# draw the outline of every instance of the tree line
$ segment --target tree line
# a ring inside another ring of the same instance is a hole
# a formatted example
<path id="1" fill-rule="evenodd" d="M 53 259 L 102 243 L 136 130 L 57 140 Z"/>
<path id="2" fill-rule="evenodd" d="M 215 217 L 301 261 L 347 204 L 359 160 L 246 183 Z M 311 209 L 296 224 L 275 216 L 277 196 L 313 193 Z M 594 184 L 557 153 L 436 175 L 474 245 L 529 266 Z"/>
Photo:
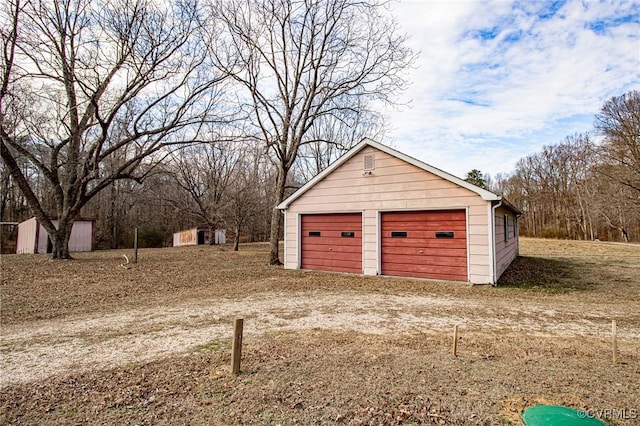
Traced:
<path id="1" fill-rule="evenodd" d="M 73 222 L 80 217 L 96 218 L 98 248 L 130 247 L 134 227 L 139 227 L 144 246 L 168 245 L 172 232 L 193 227 L 224 228 L 231 232 L 236 250 L 240 241 L 270 241 L 270 263 L 279 264 L 278 240 L 282 233 L 281 215 L 275 206 L 365 136 L 381 139 L 386 129 L 380 107 L 394 103 L 394 95 L 407 88 L 406 72 L 416 58 L 385 8 L 386 0 L 245 0 L 156 2 L 152 0 L 7 0 L 0 5 L 1 60 L 0 65 L 0 222 L 20 221 L 35 215 L 53 240 L 53 258 L 69 258 L 68 242 Z M 639 240 L 639 92 L 633 91 L 607 101 L 596 118 L 596 128 L 521 159 L 512 175 L 484 179 L 477 169 L 468 178 L 504 195 L 524 212 L 519 228 L 523 235 L 565 238 Z"/>
<path id="2" fill-rule="evenodd" d="M 188 226 L 223 226 L 253 238 L 264 239 L 266 220 L 271 244 L 270 263 L 279 264 L 278 240 L 281 234 L 281 213 L 275 208 L 302 179 L 323 168 L 363 135 L 382 131 L 379 107 L 393 103 L 393 95 L 406 86 L 405 72 L 415 58 L 386 8 L 386 0 L 361 1 L 353 0 L 246 0 L 157 2 L 152 0 L 8 0 L 0 6 L 2 51 L 0 91 L 0 155 L 2 159 L 2 220 L 19 220 L 33 213 L 52 239 L 52 258 L 69 258 L 68 242 L 74 220 L 82 216 L 98 216 L 99 241 L 116 248 L 127 238 L 122 231 L 135 223 L 164 234 Z"/>
<path id="3" fill-rule="evenodd" d="M 519 221 L 520 233 L 526 236 L 588 240 L 640 241 L 640 93 L 634 90 L 607 100 L 595 118 L 595 128 L 588 132 L 567 136 L 564 141 L 543 147 L 540 151 L 529 155 L 517 162 L 514 172 L 509 175 L 499 175 L 486 184 L 495 191 L 501 193 L 522 210 L 523 214 Z"/>

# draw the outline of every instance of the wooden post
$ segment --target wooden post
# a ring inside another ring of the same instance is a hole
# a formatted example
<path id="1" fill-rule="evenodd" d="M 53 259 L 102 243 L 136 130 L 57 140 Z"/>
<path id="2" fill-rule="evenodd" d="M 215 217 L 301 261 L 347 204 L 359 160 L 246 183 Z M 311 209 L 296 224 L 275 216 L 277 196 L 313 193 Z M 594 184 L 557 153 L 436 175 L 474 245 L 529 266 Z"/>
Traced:
<path id="1" fill-rule="evenodd" d="M 243 328 L 243 318 L 239 318 L 235 320 L 232 345 L 232 351 L 231 370 L 233 374 L 238 374 L 240 371 L 240 366 L 242 346 Z"/>
<path id="2" fill-rule="evenodd" d="M 454 325 L 453 337 L 452 352 L 453 356 L 456 357 L 457 357 L 457 351 L 458 331 L 458 326 L 456 325 Z"/>
<path id="3" fill-rule="evenodd" d="M 134 233 L 134 263 L 137 263 L 138 257 L 138 229 L 136 226 Z"/>
<path id="4" fill-rule="evenodd" d="M 617 325 L 616 320 L 612 320 L 612 357 L 614 366 L 617 362 Z"/>

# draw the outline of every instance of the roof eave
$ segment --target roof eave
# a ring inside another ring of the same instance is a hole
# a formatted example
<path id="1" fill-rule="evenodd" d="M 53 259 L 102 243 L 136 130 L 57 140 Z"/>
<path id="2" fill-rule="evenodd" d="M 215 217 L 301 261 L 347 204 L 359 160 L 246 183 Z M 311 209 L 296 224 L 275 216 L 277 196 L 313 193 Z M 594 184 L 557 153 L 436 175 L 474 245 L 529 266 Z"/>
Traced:
<path id="1" fill-rule="evenodd" d="M 523 213 L 514 205 L 505 198 L 503 197 L 499 197 L 499 199 L 502 203 L 502 205 L 508 208 L 514 212 L 517 216 L 521 216 Z"/>

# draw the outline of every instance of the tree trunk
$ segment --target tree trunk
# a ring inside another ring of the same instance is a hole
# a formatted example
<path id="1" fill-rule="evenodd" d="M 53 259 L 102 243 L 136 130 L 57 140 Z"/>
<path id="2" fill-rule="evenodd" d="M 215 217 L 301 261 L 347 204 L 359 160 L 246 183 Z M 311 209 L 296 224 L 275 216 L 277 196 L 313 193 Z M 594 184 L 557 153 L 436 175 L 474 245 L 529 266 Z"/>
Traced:
<path id="1" fill-rule="evenodd" d="M 116 185 L 115 181 L 110 184 L 110 203 L 111 201 L 110 210 L 110 218 L 109 222 L 111 230 L 111 240 L 110 249 L 117 249 L 119 246 L 119 242 L 116 215 Z"/>
<path id="2" fill-rule="evenodd" d="M 281 212 L 277 207 L 279 203 L 283 201 L 285 190 L 287 172 L 281 169 L 278 172 L 276 187 L 276 197 L 272 212 L 270 232 L 270 259 L 269 263 L 272 265 L 283 265 L 279 258 L 279 246 L 280 224 Z"/>
<path id="3" fill-rule="evenodd" d="M 63 218 L 59 218 L 58 224 L 58 228 L 54 234 L 49 233 L 53 246 L 50 258 L 58 260 L 63 259 L 72 259 L 69 249 L 69 244 L 71 232 L 73 227 L 74 219 Z"/>
<path id="4" fill-rule="evenodd" d="M 209 224 L 209 245 L 212 246 L 216 244 L 215 238 L 216 236 L 216 227 L 213 225 Z"/>
<path id="5" fill-rule="evenodd" d="M 240 230 L 240 226 L 238 225 L 236 225 L 235 229 L 234 238 L 233 251 L 238 251 L 239 249 Z"/>
<path id="6" fill-rule="evenodd" d="M 620 231 L 624 242 L 627 243 L 629 242 L 628 233 L 628 232 L 625 228 L 625 219 L 624 219 L 622 211 L 620 209 L 619 213 Z"/>

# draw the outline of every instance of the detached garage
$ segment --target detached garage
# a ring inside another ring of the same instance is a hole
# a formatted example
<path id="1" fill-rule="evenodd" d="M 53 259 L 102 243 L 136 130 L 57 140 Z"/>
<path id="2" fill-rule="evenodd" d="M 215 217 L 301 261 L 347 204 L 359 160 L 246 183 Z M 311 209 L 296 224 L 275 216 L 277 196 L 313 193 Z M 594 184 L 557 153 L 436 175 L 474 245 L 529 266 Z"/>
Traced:
<path id="1" fill-rule="evenodd" d="M 279 205 L 285 216 L 285 268 L 343 272 L 371 275 L 384 275 L 494 284 L 518 254 L 517 218 L 520 212 L 499 196 L 369 139 L 365 139 Z"/>

